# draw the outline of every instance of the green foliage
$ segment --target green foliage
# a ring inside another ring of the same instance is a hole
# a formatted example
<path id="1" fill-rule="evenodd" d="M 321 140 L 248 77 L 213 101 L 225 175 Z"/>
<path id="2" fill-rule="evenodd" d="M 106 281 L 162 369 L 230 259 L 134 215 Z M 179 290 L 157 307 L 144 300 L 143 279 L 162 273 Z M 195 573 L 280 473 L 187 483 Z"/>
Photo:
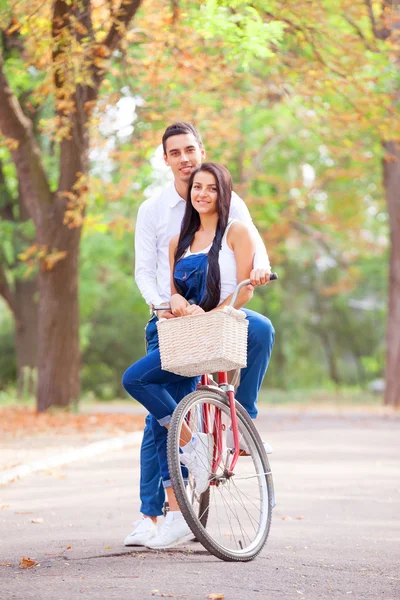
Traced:
<path id="1" fill-rule="evenodd" d="M 7 315 L 4 304 L 0 300 L 0 346 L 1 350 L 0 355 L 0 390 L 4 389 L 16 380 L 16 370 L 17 372 L 16 362 L 14 342 L 13 325 L 10 315 Z"/>
<path id="2" fill-rule="evenodd" d="M 89 232 L 83 240 L 81 255 L 81 284 L 80 288 L 81 308 L 81 335 L 83 354 L 82 382 L 84 390 L 91 391 L 99 398 L 108 399 L 122 394 L 121 377 L 128 366 L 144 354 L 144 327 L 149 317 L 148 309 L 133 282 L 133 255 L 132 251 L 133 239 L 132 234 L 126 234 L 121 238 L 116 238 L 109 232 L 102 234 Z"/>
<path id="3" fill-rule="evenodd" d="M 230 59 L 238 63 L 243 69 L 248 70 L 254 59 L 267 59 L 275 53 L 271 50 L 272 44 L 277 44 L 282 39 L 284 26 L 279 20 L 267 23 L 256 9 L 245 2 L 228 2 L 217 0 L 207 0 L 200 8 L 196 16 L 197 30 L 204 35 L 205 40 L 223 39 L 223 52 Z"/>

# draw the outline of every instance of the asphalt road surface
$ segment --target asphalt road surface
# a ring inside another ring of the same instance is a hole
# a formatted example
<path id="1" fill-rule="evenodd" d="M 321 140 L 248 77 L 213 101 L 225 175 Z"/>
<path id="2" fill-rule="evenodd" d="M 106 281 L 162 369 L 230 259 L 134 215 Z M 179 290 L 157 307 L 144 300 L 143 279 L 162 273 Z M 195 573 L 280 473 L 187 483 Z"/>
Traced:
<path id="1" fill-rule="evenodd" d="M 131 522 L 138 516 L 139 448 L 132 447 L 73 463 L 55 470 L 33 474 L 0 488 L 0 600 L 95 600 L 145 600 L 160 597 L 200 600 L 218 593 L 227 600 L 295 599 L 322 600 L 332 598 L 399 600 L 400 596 L 400 451 L 400 417 L 380 417 L 364 413 L 331 416 L 323 413 L 298 414 L 292 411 L 269 415 L 265 412 L 258 422 L 262 436 L 275 447 L 271 460 L 277 500 L 269 539 L 260 556 L 249 564 L 223 563 L 195 543 L 162 552 L 123 547 L 123 538 L 130 532 Z M 27 570 L 19 566 L 22 556 L 38 563 Z"/>

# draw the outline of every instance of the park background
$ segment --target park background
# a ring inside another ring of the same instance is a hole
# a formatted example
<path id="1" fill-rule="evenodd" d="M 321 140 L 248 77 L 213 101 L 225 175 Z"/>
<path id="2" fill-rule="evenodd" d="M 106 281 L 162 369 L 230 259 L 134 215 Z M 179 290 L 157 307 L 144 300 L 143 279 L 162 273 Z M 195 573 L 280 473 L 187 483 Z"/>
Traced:
<path id="1" fill-rule="evenodd" d="M 223 163 L 232 171 L 235 190 L 246 202 L 263 238 L 280 281 L 257 291 L 250 307 L 270 317 L 278 333 L 262 397 L 271 402 L 328 402 L 400 405 L 400 167 L 398 102 L 399 98 L 400 8 L 398 1 L 234 1 L 28 0 L 21 2 L 1 1 L 0 114 L 0 404 L 35 402 L 40 412 L 54 406 L 76 406 L 80 399 L 108 401 L 125 396 L 120 383 L 122 371 L 144 353 L 144 328 L 149 312 L 133 280 L 135 218 L 140 203 L 171 180 L 163 163 L 160 142 L 165 126 L 179 120 L 192 121 L 200 130 L 209 159 Z"/>

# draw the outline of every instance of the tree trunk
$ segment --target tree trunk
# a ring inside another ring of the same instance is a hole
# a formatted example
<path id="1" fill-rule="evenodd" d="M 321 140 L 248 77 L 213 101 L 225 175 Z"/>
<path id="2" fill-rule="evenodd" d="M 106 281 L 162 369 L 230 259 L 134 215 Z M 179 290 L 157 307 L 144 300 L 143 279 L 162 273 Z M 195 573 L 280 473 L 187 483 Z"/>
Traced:
<path id="1" fill-rule="evenodd" d="M 386 351 L 385 404 L 400 407 L 400 146 L 393 142 L 384 142 L 384 147 L 388 153 L 383 165 L 385 190 L 389 216 L 390 236 L 391 243 L 389 265 L 389 298 L 387 322 Z"/>
<path id="2" fill-rule="evenodd" d="M 336 362 L 335 354 L 330 341 L 329 336 L 326 331 L 321 328 L 319 328 L 316 330 L 320 338 L 325 354 L 327 362 L 330 379 L 333 381 L 336 387 L 339 387 L 340 383 L 340 379 Z"/>
<path id="3" fill-rule="evenodd" d="M 65 243 L 56 245 L 58 250 L 64 250 L 68 253 L 66 258 L 60 261 L 49 271 L 43 268 L 40 272 L 38 280 L 40 300 L 39 311 L 39 319 L 40 325 L 38 337 L 39 373 L 37 396 L 37 410 L 41 412 L 52 406 L 66 406 L 79 399 L 80 387 L 79 308 L 78 303 L 78 267 L 80 232 L 80 228 L 69 230 L 63 224 L 59 226 L 68 232 Z"/>
<path id="4" fill-rule="evenodd" d="M 15 337 L 15 346 L 17 362 L 17 378 L 18 394 L 20 397 L 26 394 L 34 395 L 36 390 L 37 366 L 38 305 L 36 296 L 37 290 L 37 283 L 35 278 L 31 280 L 17 280 L 15 288 L 14 297 Z"/>

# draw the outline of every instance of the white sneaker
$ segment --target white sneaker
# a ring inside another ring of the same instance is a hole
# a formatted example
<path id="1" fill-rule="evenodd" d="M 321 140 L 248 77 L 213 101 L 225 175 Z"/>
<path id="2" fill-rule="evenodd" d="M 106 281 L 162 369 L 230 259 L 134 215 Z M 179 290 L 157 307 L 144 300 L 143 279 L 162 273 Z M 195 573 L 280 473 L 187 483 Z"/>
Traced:
<path id="1" fill-rule="evenodd" d="M 247 444 L 243 437 L 243 435 L 239 433 L 240 455 L 251 455 Z M 234 447 L 233 431 L 229 428 L 226 435 L 226 444 L 227 448 L 233 449 Z M 273 451 L 272 447 L 266 442 L 262 441 L 266 454 L 271 454 Z"/>
<path id="2" fill-rule="evenodd" d="M 193 446 L 190 451 L 182 453 L 180 457 L 180 462 L 186 466 L 193 475 L 195 482 L 195 487 L 198 494 L 202 493 L 209 487 L 209 477 L 211 472 L 213 453 L 213 435 L 199 432 L 193 435 Z"/>
<path id="3" fill-rule="evenodd" d="M 193 534 L 180 512 L 176 511 L 176 512 L 169 511 L 164 519 L 163 524 L 160 529 L 158 535 L 149 540 L 145 545 L 149 548 L 154 549 L 167 549 L 190 540 L 193 538 Z"/>
<path id="4" fill-rule="evenodd" d="M 151 518 L 147 517 L 138 520 L 133 523 L 133 530 L 130 535 L 125 538 L 124 543 L 125 546 L 145 546 L 148 541 L 149 541 L 158 534 L 158 529 L 156 525 Z"/>

